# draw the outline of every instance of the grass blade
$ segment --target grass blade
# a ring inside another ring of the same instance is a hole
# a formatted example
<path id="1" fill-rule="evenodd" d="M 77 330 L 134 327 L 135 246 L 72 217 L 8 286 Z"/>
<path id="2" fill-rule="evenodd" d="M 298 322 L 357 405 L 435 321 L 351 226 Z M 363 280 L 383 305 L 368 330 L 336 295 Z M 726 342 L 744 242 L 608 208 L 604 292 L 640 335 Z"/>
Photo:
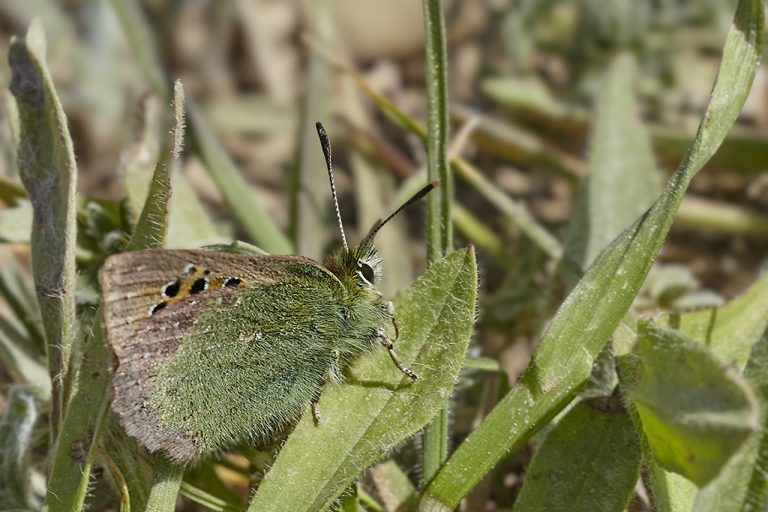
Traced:
<path id="1" fill-rule="evenodd" d="M 453 239 L 451 215 L 451 205 L 453 193 L 453 184 L 447 154 L 449 122 L 448 115 L 448 89 L 446 29 L 440 0 L 423 0 L 425 43 L 425 72 L 427 107 L 427 173 L 429 181 L 438 181 L 441 185 L 436 192 L 427 196 L 427 226 L 426 230 L 427 250 L 427 264 L 431 266 L 453 250 Z M 424 429 L 422 437 L 421 462 L 421 477 L 422 485 L 426 485 L 436 473 L 448 456 L 448 434 L 449 418 L 448 407 L 446 405 Z"/>

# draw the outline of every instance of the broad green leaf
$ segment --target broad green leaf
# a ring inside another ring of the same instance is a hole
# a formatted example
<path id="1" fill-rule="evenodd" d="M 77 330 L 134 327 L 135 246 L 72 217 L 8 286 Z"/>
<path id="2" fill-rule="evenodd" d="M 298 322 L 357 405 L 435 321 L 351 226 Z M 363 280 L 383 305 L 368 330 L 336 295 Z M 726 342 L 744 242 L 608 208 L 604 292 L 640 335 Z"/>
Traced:
<path id="1" fill-rule="evenodd" d="M 524 484 L 515 504 L 515 512 L 555 510 L 583 511 L 590 512 L 595 510 L 616 511 L 624 510 L 631 497 L 640 474 L 641 456 L 641 441 L 630 418 L 620 403 L 611 403 L 619 400 L 617 396 L 607 399 L 598 399 L 581 402 L 568 412 L 549 433 L 537 451 L 527 471 Z"/>
<path id="2" fill-rule="evenodd" d="M 768 326 L 768 272 L 764 272 L 761 277 L 737 298 L 720 307 L 698 311 L 679 314 L 661 314 L 656 317 L 656 322 L 665 324 L 678 330 L 691 340 L 707 347 L 729 364 L 740 370 L 745 366 L 753 345 L 757 342 Z"/>
<path id="3" fill-rule="evenodd" d="M 759 433 L 748 440 L 725 467 L 718 477 L 700 491 L 696 499 L 693 510 L 704 512 L 734 512 L 748 510 L 760 511 L 768 509 L 768 422 L 765 410 L 768 403 L 768 335 L 764 335 L 754 347 L 745 371 L 745 376 L 756 391 L 763 408 L 762 428 Z"/>
<path id="4" fill-rule="evenodd" d="M 561 307 L 544 333 L 527 370 L 512 390 L 458 448 L 427 488 L 421 503 L 422 510 L 452 510 L 498 461 L 529 438 L 567 404 L 588 379 L 595 358 L 628 311 L 668 232 L 675 212 L 690 181 L 716 150 L 740 112 L 755 74 L 760 53 L 763 24 L 762 3 L 757 0 L 741 0 L 733 26 L 727 39 L 720 68 L 707 111 L 691 149 L 653 206 L 618 237 L 601 253 Z"/>
<path id="5" fill-rule="evenodd" d="M 14 207 L 0 209 L 0 243 L 29 243 L 32 231 L 33 208 L 29 203 L 24 202 L 19 205 Z"/>
<path id="6" fill-rule="evenodd" d="M 347 385 L 327 385 L 318 403 L 324 421 L 316 427 L 310 414 L 306 413 L 289 438 L 253 498 L 248 511 L 325 511 L 362 472 L 393 448 L 423 427 L 448 400 L 459 372 L 472 331 L 477 290 L 477 276 L 473 249 L 461 249 L 431 267 L 409 288 L 395 300 L 400 336 L 396 348 L 404 364 L 409 365 L 421 378 L 413 383 L 394 367 L 386 352 L 382 350 L 360 360 L 350 368 Z"/>
<path id="7" fill-rule="evenodd" d="M 77 172 L 73 149 L 66 118 L 53 85 L 46 63 L 46 43 L 41 22 L 36 19 L 30 25 L 25 38 L 12 40 L 9 57 L 12 74 L 10 89 L 16 99 L 20 123 L 19 144 L 17 149 L 19 174 L 28 194 L 34 210 L 31 239 L 32 266 L 47 347 L 49 373 L 52 380 L 52 397 L 53 409 L 51 419 L 53 433 L 57 432 L 63 410 L 63 388 L 68 379 L 67 372 L 69 356 L 74 333 L 75 297 L 76 188 Z"/>
<path id="8" fill-rule="evenodd" d="M 193 145 L 235 216 L 253 242 L 272 254 L 292 254 L 292 246 L 290 242 L 267 214 L 253 192 L 249 184 L 216 139 L 202 115 L 195 106 L 188 106 L 191 139 Z"/>
<path id="9" fill-rule="evenodd" d="M 759 426 L 758 404 L 752 390 L 735 371 L 720 361 L 701 345 L 691 343 L 674 331 L 651 324 L 642 324 L 633 360 L 636 373 L 627 378 L 628 396 L 635 405 L 650 447 L 658 463 L 663 467 L 679 473 L 701 486 L 712 480 L 741 445 Z"/>
<path id="10" fill-rule="evenodd" d="M 577 205 L 566 238 L 565 249 L 566 257 L 580 269 L 588 267 L 605 247 L 651 205 L 659 194 L 659 182 L 648 135 L 638 115 L 634 92 L 634 87 L 637 75 L 636 66 L 630 55 L 625 54 L 614 59 L 599 90 L 594 129 L 590 137 L 589 174 L 582 187 Z M 568 277 L 574 281 L 580 277 L 580 273 Z"/>
<path id="11" fill-rule="evenodd" d="M 28 458 L 33 443 L 33 430 L 39 414 L 36 402 L 38 398 L 34 391 L 24 386 L 19 386 L 11 388 L 4 406 L 4 414 L 0 423 L 0 492 L 0 510 L 37 510 L 40 504 L 30 488 L 31 470 Z"/>

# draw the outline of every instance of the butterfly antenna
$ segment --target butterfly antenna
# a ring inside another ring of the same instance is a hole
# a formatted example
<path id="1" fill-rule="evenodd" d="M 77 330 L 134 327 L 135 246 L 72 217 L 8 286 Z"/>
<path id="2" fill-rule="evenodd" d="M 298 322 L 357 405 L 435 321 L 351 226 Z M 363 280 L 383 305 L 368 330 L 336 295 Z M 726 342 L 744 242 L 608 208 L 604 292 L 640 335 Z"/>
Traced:
<path id="1" fill-rule="evenodd" d="M 344 248 L 348 251 L 349 249 L 344 230 L 341 217 L 337 196 L 332 166 L 331 147 L 327 133 L 323 126 L 320 122 L 316 122 L 316 127 L 325 159 L 329 178 L 334 205 L 337 219 L 341 234 L 342 241 Z"/>
<path id="2" fill-rule="evenodd" d="M 360 245 L 362 246 L 371 241 L 379 230 L 388 222 L 402 211 L 414 203 L 422 199 L 428 193 L 439 185 L 439 181 L 432 181 L 423 187 L 406 201 L 392 213 L 382 220 L 382 219 L 377 220 L 371 228 Z"/>

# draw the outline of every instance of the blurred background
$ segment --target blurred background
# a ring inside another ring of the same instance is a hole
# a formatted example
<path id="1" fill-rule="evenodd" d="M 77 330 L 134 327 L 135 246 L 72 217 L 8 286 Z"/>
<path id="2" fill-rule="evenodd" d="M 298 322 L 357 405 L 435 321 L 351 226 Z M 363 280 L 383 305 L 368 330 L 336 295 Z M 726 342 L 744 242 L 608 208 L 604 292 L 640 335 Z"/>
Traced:
<path id="1" fill-rule="evenodd" d="M 406 132 L 373 102 L 370 91 L 382 96 L 417 123 L 425 123 L 425 98 L 422 5 L 414 0 L 185 0 L 4 0 L 0 2 L 0 53 L 7 55 L 11 35 L 23 35 L 32 17 L 40 17 L 46 32 L 50 70 L 68 118 L 75 147 L 84 212 L 102 210 L 109 226 L 93 225 L 93 217 L 81 214 L 81 261 L 117 247 L 126 234 L 112 206 L 125 197 L 133 176 L 150 176 L 168 128 L 169 84 L 179 78 L 200 121 L 174 178 L 174 202 L 168 246 L 189 247 L 237 239 L 261 243 L 232 211 L 255 198 L 297 252 L 318 259 L 339 241 L 314 121 L 323 121 L 331 137 L 342 213 L 352 243 L 423 179 L 426 154 L 419 138 Z M 468 371 L 460 385 L 453 414 L 455 443 L 474 427 L 524 368 L 542 327 L 561 301 L 566 289 L 552 257 L 521 230 L 509 205 L 523 206 L 552 237 L 568 245 L 569 223 L 590 165 L 594 121 L 607 70 L 619 59 L 626 91 L 636 94 L 635 124 L 644 125 L 655 158 L 646 165 L 655 177 L 657 190 L 682 159 L 704 112 L 736 1 L 717 0 L 446 0 L 453 155 L 463 157 L 477 173 L 457 176 L 454 218 L 458 246 L 473 242 L 478 247 L 481 276 L 479 323 L 471 354 L 498 362 L 498 372 Z M 765 257 L 768 228 L 768 87 L 763 65 L 739 122 L 717 154 L 693 183 L 670 236 L 636 306 L 680 310 L 722 303 L 751 284 Z M 424 268 L 423 207 L 416 207 L 377 238 L 384 258 L 384 293 L 390 296 L 408 285 Z M 523 449 L 505 462 L 471 498 L 491 508 L 512 503 L 530 453 Z M 8 213 L 17 202 L 5 200 L 0 205 L 4 257 L 25 262 L 29 226 L 23 213 Z M 9 68 L 1 64 L 0 176 L 15 180 L 15 154 L 8 122 Z M 245 177 L 250 189 L 240 197 L 222 189 L 216 170 L 234 168 Z M 638 197 L 636 216 L 649 204 Z M 83 300 L 96 292 L 83 285 Z M 222 146 L 218 155 L 206 143 Z M 12 380 L 3 374 L 3 388 Z"/>

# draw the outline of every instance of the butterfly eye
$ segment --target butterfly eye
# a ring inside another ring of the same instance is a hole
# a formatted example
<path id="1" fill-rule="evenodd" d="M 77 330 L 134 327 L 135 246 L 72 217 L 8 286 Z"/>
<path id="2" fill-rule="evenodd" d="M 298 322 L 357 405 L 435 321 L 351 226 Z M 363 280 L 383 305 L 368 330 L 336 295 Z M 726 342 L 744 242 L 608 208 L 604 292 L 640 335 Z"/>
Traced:
<path id="1" fill-rule="evenodd" d="M 359 262 L 358 265 L 359 272 L 366 281 L 371 284 L 374 284 L 375 274 L 373 268 L 368 264 L 363 262 Z"/>

